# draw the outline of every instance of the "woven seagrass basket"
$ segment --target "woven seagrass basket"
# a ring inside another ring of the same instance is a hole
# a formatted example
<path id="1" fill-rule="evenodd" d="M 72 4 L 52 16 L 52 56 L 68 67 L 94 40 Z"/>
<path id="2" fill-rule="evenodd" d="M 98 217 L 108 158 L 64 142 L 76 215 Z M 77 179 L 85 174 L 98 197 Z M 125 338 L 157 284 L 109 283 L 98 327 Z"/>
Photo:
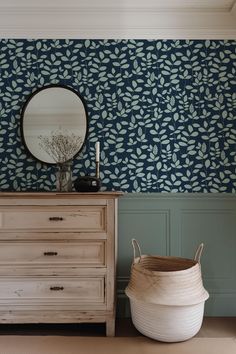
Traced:
<path id="1" fill-rule="evenodd" d="M 203 317 L 205 300 L 210 296 L 204 288 L 202 282 L 200 259 L 203 247 L 203 244 L 200 245 L 195 255 L 194 259 L 189 259 L 177 257 L 169 257 L 141 255 L 141 248 L 134 238 L 132 242 L 134 253 L 134 258 L 131 270 L 131 274 L 129 283 L 125 291 L 130 300 L 132 321 L 135 327 L 143 334 L 154 339 L 166 342 L 177 342 L 186 340 L 194 336 L 199 330 L 201 326 Z M 140 254 L 136 258 L 136 249 Z"/>

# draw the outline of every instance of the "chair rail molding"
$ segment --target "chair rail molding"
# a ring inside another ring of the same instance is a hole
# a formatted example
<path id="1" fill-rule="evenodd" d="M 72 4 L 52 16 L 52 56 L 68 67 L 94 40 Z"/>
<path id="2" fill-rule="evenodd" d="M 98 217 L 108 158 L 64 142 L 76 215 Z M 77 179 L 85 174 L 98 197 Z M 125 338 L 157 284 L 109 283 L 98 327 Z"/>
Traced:
<path id="1" fill-rule="evenodd" d="M 162 1 L 148 0 L 144 2 L 140 0 L 122 0 L 118 2 L 114 0 L 68 0 L 65 7 L 65 2 L 61 0 L 42 0 L 38 3 L 27 0 L 10 0 L 6 2 L 0 1 L 0 26 L 1 38 L 55 38 L 98 39 L 103 38 L 126 39 L 130 38 L 137 39 L 236 39 L 236 13 L 235 0 L 180 0 L 177 5 L 176 0 L 168 0 Z"/>

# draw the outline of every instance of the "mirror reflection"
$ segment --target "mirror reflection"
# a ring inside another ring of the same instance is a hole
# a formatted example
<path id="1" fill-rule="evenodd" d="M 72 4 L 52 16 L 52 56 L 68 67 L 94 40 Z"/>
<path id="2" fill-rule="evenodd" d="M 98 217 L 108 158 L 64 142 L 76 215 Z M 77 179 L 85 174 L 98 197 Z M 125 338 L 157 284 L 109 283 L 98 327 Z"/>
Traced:
<path id="1" fill-rule="evenodd" d="M 27 101 L 22 112 L 22 129 L 23 139 L 27 149 L 35 158 L 42 162 L 50 164 L 61 163 L 69 160 L 76 156 L 82 148 L 86 138 L 87 132 L 87 113 L 85 105 L 82 99 L 73 89 L 61 86 L 54 85 L 40 89 L 33 94 Z"/>

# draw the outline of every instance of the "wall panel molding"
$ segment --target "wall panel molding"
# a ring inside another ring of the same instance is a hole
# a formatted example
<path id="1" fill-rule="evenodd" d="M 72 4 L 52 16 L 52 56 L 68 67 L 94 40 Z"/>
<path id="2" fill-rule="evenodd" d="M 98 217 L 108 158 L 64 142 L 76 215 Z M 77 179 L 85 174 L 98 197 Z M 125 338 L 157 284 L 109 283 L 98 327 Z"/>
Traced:
<path id="1" fill-rule="evenodd" d="M 164 232 L 163 236 L 165 244 L 163 246 L 163 251 L 164 249 L 166 255 L 170 255 L 170 210 L 154 209 L 150 206 L 150 208 L 143 209 L 139 209 L 138 205 L 136 209 L 125 209 L 121 211 L 120 212 L 120 216 L 125 215 L 133 215 L 133 216 L 138 218 L 139 220 L 141 217 L 142 222 L 145 223 L 145 216 L 148 217 L 153 216 L 153 220 L 155 220 L 159 215 L 162 219 L 164 228 Z M 139 235 L 135 236 L 135 234 L 132 236 L 137 237 Z"/>
<path id="2" fill-rule="evenodd" d="M 128 193 L 124 195 L 123 199 L 123 201 L 124 199 L 126 204 L 124 206 L 130 201 L 139 199 L 142 200 L 168 200 L 183 200 L 202 201 L 207 200 L 212 201 L 216 200 L 217 201 L 229 201 L 236 202 L 236 194 L 232 193 Z M 185 209 L 188 210 L 190 209 Z"/>
<path id="3" fill-rule="evenodd" d="M 201 262 L 204 285 L 210 294 L 210 298 L 206 303 L 206 316 L 236 316 L 235 300 L 236 288 L 236 279 L 235 275 L 236 263 L 235 251 L 236 247 L 236 195 L 215 193 L 210 194 L 204 193 L 134 193 L 123 196 L 119 202 L 119 252 L 118 265 L 126 263 L 122 268 L 122 273 L 118 272 L 117 284 L 118 304 L 118 316 L 130 316 L 129 303 L 128 299 L 125 295 L 124 290 L 129 281 L 130 265 L 132 261 L 132 253 L 128 256 L 126 250 L 130 248 L 130 235 L 135 227 L 134 223 L 135 217 L 139 220 L 145 220 L 145 216 L 152 212 L 157 216 L 166 211 L 169 225 L 169 245 L 167 254 L 189 258 L 193 258 L 197 246 L 202 242 L 204 243 L 204 250 Z M 161 218 L 153 225 L 147 224 L 145 235 L 141 230 L 137 232 L 137 238 L 147 254 L 159 254 L 158 249 L 165 249 L 166 240 L 163 236 L 163 226 L 159 225 Z M 128 218 L 132 213 L 133 219 Z"/>

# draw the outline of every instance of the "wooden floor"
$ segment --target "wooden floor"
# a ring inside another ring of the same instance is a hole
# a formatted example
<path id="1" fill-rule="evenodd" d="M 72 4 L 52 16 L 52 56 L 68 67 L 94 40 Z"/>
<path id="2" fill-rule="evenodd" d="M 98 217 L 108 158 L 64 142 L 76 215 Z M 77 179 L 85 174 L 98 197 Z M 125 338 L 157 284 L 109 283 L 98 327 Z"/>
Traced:
<path id="1" fill-rule="evenodd" d="M 2 324 L 0 327 L 0 335 L 31 335 L 35 336 L 39 335 L 62 336 L 105 336 L 105 325 L 101 324 L 56 324 L 48 325 L 50 324 L 24 325 L 16 325 Z M 208 317 L 204 318 L 202 327 L 196 337 L 209 338 L 236 338 L 236 317 Z M 136 337 L 141 335 L 134 327 L 130 319 L 118 319 L 116 325 L 116 337 Z"/>
<path id="2" fill-rule="evenodd" d="M 236 317 L 233 318 L 205 318 L 201 329 L 197 336 L 184 342 L 176 343 L 162 343 L 143 336 L 135 330 L 130 320 L 125 319 L 117 321 L 116 337 L 105 337 L 105 325 L 61 325 L 0 325 L 0 354 L 104 354 L 179 354 L 236 354 Z"/>

